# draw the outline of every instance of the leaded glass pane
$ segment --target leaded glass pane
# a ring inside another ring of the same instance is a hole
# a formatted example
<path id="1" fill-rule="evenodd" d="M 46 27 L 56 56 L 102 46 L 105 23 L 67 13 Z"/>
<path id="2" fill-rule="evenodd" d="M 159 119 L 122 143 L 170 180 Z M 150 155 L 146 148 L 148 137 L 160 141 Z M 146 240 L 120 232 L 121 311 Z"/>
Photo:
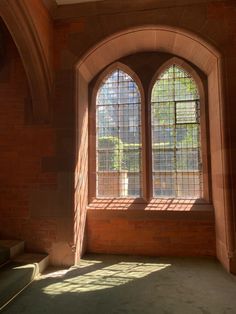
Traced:
<path id="1" fill-rule="evenodd" d="M 141 165 L 141 99 L 138 87 L 134 80 L 126 73 L 118 69 L 105 78 L 98 91 L 96 102 L 96 119 L 97 135 L 96 139 L 97 163 L 97 197 L 136 197 L 142 194 L 141 188 L 142 184 Z"/>
<path id="2" fill-rule="evenodd" d="M 153 193 L 154 197 L 182 198 L 197 198 L 202 197 L 202 184 L 200 132 L 200 114 L 198 90 L 195 81 L 187 72 L 177 65 L 172 65 L 163 73 L 160 76 L 154 85 L 152 92 L 151 102 L 152 140 L 152 162 L 153 184 Z"/>

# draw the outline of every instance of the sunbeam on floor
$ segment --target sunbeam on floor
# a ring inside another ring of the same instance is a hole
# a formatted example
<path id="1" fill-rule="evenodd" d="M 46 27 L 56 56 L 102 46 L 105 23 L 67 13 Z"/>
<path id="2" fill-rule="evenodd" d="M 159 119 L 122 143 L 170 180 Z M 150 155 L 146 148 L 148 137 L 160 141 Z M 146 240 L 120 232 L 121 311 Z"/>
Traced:
<path id="1" fill-rule="evenodd" d="M 4 309 L 3 314 L 52 314 L 56 313 L 101 314 L 119 313 L 166 314 L 236 314 L 236 281 L 235 277 L 227 273 L 215 259 L 184 258 L 154 258 L 92 255 L 84 258 L 78 266 L 67 269 L 49 269 L 47 273 L 40 277 L 10 304 Z"/>
<path id="2" fill-rule="evenodd" d="M 105 266 L 101 269 L 96 270 L 80 275 L 78 267 L 78 276 L 74 276 L 72 277 L 50 285 L 44 288 L 43 291 L 44 293 L 54 295 L 60 294 L 68 292 L 85 292 L 101 290 L 106 289 L 111 289 L 119 286 L 128 284 L 134 281 L 145 277 L 163 269 L 170 266 L 170 264 L 156 264 L 152 263 L 130 262 L 119 262 L 113 265 Z M 97 265 L 96 261 L 82 261 L 82 267 L 88 267 L 92 265 Z M 73 269 L 75 272 L 76 268 Z"/>

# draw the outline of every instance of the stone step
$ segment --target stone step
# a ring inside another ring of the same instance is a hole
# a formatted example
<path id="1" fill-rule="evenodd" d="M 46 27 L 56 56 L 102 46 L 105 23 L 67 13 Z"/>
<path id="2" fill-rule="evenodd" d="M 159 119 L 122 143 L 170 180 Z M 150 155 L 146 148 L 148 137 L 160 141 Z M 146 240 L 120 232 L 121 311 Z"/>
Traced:
<path id="1" fill-rule="evenodd" d="M 48 264 L 48 256 L 44 254 L 38 254 L 24 253 L 14 258 L 7 264 L 0 269 L 0 311 L 6 305 L 24 289 L 34 280 L 34 278 L 44 271 Z"/>
<path id="2" fill-rule="evenodd" d="M 6 263 L 8 261 L 10 257 L 10 253 L 8 249 L 4 247 L 0 247 L 0 267 Z"/>
<path id="3" fill-rule="evenodd" d="M 35 264 L 37 271 L 37 275 L 41 274 L 47 267 L 49 263 L 49 258 L 47 254 L 29 253 L 25 253 L 21 254 L 12 259 L 13 261 L 14 262 L 25 265 L 26 264 Z"/>
<path id="4" fill-rule="evenodd" d="M 9 253 L 9 254 L 8 258 L 12 258 L 16 256 L 24 251 L 24 241 L 16 240 L 0 240 L 0 249 L 2 249 L 4 251 L 8 251 Z"/>

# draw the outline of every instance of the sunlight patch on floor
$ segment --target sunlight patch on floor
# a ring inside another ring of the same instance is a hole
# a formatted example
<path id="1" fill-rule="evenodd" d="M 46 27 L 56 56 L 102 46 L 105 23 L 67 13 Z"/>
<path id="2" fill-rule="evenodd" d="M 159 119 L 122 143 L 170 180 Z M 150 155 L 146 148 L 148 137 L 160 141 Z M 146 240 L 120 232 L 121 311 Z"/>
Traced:
<path id="1" fill-rule="evenodd" d="M 88 264 L 84 260 L 82 265 L 76 268 L 74 267 L 69 271 L 67 273 L 67 278 L 56 283 L 49 285 L 43 289 L 43 292 L 50 295 L 57 295 L 68 292 L 74 292 L 79 293 L 83 292 L 94 291 L 113 288 L 119 286 L 129 283 L 137 279 L 143 278 L 153 273 L 162 270 L 172 265 L 168 264 L 154 264 L 150 263 L 130 262 L 121 262 L 111 265 L 104 265 L 104 267 L 100 269 L 95 269 L 90 271 L 86 273 L 83 273 L 83 268 L 93 265 L 90 260 Z M 70 272 L 75 272 L 75 274 L 70 277 Z M 57 275 L 60 276 L 60 273 Z"/>
<path id="2" fill-rule="evenodd" d="M 31 264 L 27 265 L 21 265 L 11 268 L 14 270 L 29 269 L 35 270 L 33 269 L 35 269 L 35 265 Z"/>

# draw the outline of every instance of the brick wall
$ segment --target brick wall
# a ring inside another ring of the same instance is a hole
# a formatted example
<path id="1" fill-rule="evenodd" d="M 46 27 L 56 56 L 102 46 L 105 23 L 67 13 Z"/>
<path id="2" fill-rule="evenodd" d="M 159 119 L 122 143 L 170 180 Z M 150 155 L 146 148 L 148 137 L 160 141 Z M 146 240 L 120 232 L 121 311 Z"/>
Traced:
<path id="1" fill-rule="evenodd" d="M 52 125 L 39 125 L 35 124 L 32 117 L 31 100 L 26 75 L 20 57 L 11 37 L 5 27 L 1 25 L 5 44 L 3 64 L 0 69 L 0 97 L 1 101 L 0 110 L 0 238 L 9 238 L 26 240 L 26 248 L 31 251 L 46 252 L 50 253 L 51 261 L 55 264 L 73 264 L 73 256 L 70 245 L 73 245 L 72 204 L 72 177 L 67 170 L 70 166 L 65 160 L 65 152 L 67 148 L 66 138 L 68 137 L 68 130 L 62 130 Z"/>
<path id="2" fill-rule="evenodd" d="M 39 15 L 37 25 L 41 38 L 45 38 L 43 45 L 50 63 L 54 59 L 54 70 L 55 86 L 52 106 L 53 118 L 50 125 L 38 125 L 34 123 L 31 113 L 31 104 L 27 81 L 21 60 L 9 34 L 6 32 L 6 50 L 4 63 L 0 71 L 0 237 L 25 238 L 27 248 L 50 253 L 51 260 L 54 264 L 73 263 L 72 247 L 74 234 L 74 208 L 75 206 L 78 228 L 75 238 L 82 245 L 84 224 L 87 201 L 87 148 L 87 135 L 83 132 L 87 126 L 87 106 L 86 81 L 83 85 L 83 96 L 75 94 L 75 66 L 82 55 L 103 39 L 125 29 L 147 25 L 167 25 L 174 28 L 180 28 L 198 35 L 221 51 L 224 58 L 223 72 L 225 84 L 225 93 L 227 130 L 224 151 L 230 152 L 227 162 L 232 161 L 229 167 L 230 173 L 215 172 L 213 177 L 215 205 L 218 209 L 216 214 L 218 247 L 222 252 L 223 259 L 228 263 L 229 250 L 226 238 L 230 234 L 231 243 L 236 242 L 235 236 L 236 232 L 235 208 L 229 206 L 226 200 L 219 197 L 221 191 L 227 188 L 233 202 L 235 198 L 235 148 L 235 103 L 236 61 L 235 52 L 236 46 L 235 1 L 193 1 L 190 6 L 187 0 L 163 2 L 150 0 L 148 5 L 142 1 L 126 0 L 125 5 L 120 1 L 102 1 L 96 4 L 89 3 L 74 7 L 59 8 L 55 14 L 54 34 L 48 34 L 48 24 L 43 26 L 44 20 Z M 186 219 L 172 218 L 168 221 L 155 216 L 153 221 L 148 218 L 124 213 L 111 214 L 99 211 L 95 213 L 88 211 L 88 250 L 105 250 L 105 243 L 112 253 L 112 242 L 118 253 L 121 243 L 126 252 L 133 252 L 133 246 L 140 242 L 149 252 L 163 249 L 156 240 L 159 235 L 167 245 L 168 249 L 178 247 L 178 255 L 184 247 L 182 239 L 186 241 L 185 253 L 194 254 L 198 251 L 202 254 L 214 255 L 213 226 L 212 217 L 203 217 L 198 221 L 196 216 Z M 77 150 L 76 201 L 74 206 L 74 194 L 75 124 L 76 114 L 75 97 L 82 97 L 84 116 L 76 117 L 79 123 L 77 136 L 83 138 L 83 145 Z M 221 119 L 213 113 L 213 128 L 218 126 Z M 166 223 L 169 239 L 157 230 L 163 230 Z M 195 247 L 189 245 L 190 239 L 195 243 Z M 53 36 L 55 47 L 50 47 Z M 230 254 L 236 248 L 231 244 Z M 229 208 L 227 212 L 221 209 L 225 206 Z M 121 47 L 116 47 L 118 56 Z M 230 222 L 231 230 L 226 229 Z M 219 149 L 213 154 L 220 154 Z M 230 185 L 225 186 L 225 179 Z M 53 50 L 53 58 L 49 53 Z M 103 54 L 100 59 L 105 59 Z"/>
<path id="3" fill-rule="evenodd" d="M 125 254 L 155 256 L 215 256 L 215 236 L 213 211 L 193 212 L 170 211 L 168 212 L 156 211 L 128 210 L 123 211 L 107 210 L 93 210 L 89 209 L 87 215 L 87 229 L 86 233 L 87 251 L 90 252 L 116 254 Z"/>

